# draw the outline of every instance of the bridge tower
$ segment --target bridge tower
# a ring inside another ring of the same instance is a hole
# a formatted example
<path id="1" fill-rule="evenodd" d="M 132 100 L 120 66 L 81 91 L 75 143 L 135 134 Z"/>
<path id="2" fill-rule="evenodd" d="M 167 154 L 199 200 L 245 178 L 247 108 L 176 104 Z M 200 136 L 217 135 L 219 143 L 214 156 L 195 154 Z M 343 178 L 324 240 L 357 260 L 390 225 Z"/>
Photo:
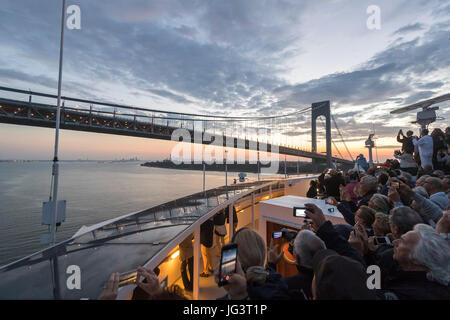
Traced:
<path id="1" fill-rule="evenodd" d="M 317 134 L 316 127 L 317 117 L 321 116 L 321 115 L 325 116 L 326 120 L 325 122 L 326 126 L 326 147 L 327 167 L 330 168 L 332 167 L 332 159 L 331 136 L 331 124 L 330 105 L 330 101 L 323 101 L 321 102 L 317 102 L 312 104 L 312 152 L 317 153 Z M 317 159 L 312 159 L 312 163 L 314 171 L 317 171 Z"/>

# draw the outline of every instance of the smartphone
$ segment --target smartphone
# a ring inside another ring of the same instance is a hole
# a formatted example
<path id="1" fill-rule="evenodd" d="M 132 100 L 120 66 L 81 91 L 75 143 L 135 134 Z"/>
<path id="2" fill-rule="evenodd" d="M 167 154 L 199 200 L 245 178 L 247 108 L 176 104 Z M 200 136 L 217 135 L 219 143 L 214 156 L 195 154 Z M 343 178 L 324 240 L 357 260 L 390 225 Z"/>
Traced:
<path id="1" fill-rule="evenodd" d="M 273 239 L 277 239 L 282 237 L 282 231 L 278 231 L 280 232 L 273 232 L 272 237 Z"/>
<path id="2" fill-rule="evenodd" d="M 308 209 L 305 207 L 294 207 L 293 210 L 293 216 L 296 217 L 307 218 L 305 211 L 306 210 Z"/>
<path id="3" fill-rule="evenodd" d="M 236 243 L 232 243 L 223 246 L 221 252 L 221 257 L 219 273 L 219 279 L 218 286 L 220 287 L 228 283 L 229 276 L 236 272 L 237 254 L 238 247 Z"/>
<path id="4" fill-rule="evenodd" d="M 387 244 L 391 244 L 391 242 L 389 238 L 387 237 L 375 237 L 375 240 L 374 241 L 376 245 Z"/>

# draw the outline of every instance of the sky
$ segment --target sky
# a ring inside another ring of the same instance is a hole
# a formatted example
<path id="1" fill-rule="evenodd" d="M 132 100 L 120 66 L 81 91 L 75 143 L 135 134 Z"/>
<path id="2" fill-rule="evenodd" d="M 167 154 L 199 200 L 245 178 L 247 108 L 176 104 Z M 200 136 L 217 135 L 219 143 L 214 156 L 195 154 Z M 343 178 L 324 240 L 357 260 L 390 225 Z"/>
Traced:
<path id="1" fill-rule="evenodd" d="M 367 156 L 363 141 L 375 129 L 377 150 L 375 154 L 381 162 L 401 147 L 395 140 L 397 130 L 411 128 L 418 134 L 418 127 L 409 123 L 415 119 L 416 112 L 393 116 L 388 112 L 400 107 L 450 92 L 450 4 L 444 0 L 301 1 L 231 0 L 227 1 L 173 0 L 95 0 L 67 0 L 68 5 L 78 5 L 81 13 L 81 30 L 65 30 L 62 95 L 118 103 L 160 110 L 213 115 L 252 116 L 282 115 L 305 108 L 314 102 L 330 100 L 332 112 L 353 157 L 362 152 Z M 0 0 L 0 86 L 57 94 L 57 90 L 61 12 L 62 0 Z M 60 145 L 60 159 L 111 159 L 135 157 L 142 159 L 160 159 L 168 157 L 175 143 L 148 139 L 61 130 Z M 54 130 L 42 128 L 0 124 L 0 159 L 53 159 Z M 367 21 L 371 15 L 367 10 L 371 4 L 380 8 L 380 29 L 368 28 Z M 429 126 L 445 128 L 450 117 L 450 101 L 440 104 L 439 117 L 447 118 Z M 335 143 L 345 158 L 349 158 L 334 128 Z M 302 126 L 310 131 L 310 124 L 306 116 Z M 324 143 L 320 142 L 319 152 L 324 151 Z M 7 93 L 0 91 L 0 97 L 8 97 Z M 286 127 L 284 132 L 296 131 Z"/>

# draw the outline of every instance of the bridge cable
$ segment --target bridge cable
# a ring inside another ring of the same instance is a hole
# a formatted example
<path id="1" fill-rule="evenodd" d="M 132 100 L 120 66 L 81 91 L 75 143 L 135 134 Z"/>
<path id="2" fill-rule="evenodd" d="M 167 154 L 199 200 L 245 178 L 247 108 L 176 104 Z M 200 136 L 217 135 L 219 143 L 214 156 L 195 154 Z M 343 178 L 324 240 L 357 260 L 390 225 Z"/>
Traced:
<path id="1" fill-rule="evenodd" d="M 342 159 L 344 159 L 344 158 L 336 144 L 334 140 L 331 137 L 331 141 L 334 147 Z M 323 119 L 322 118 L 318 118 L 321 120 L 323 126 L 325 127 L 325 124 Z"/>
<path id="2" fill-rule="evenodd" d="M 352 160 L 353 162 L 354 160 L 352 154 L 350 152 L 344 139 L 337 124 L 333 115 L 332 113 L 331 115 L 332 119 L 340 137 L 341 137 L 341 141 L 342 141 L 347 151 L 347 152 Z"/>

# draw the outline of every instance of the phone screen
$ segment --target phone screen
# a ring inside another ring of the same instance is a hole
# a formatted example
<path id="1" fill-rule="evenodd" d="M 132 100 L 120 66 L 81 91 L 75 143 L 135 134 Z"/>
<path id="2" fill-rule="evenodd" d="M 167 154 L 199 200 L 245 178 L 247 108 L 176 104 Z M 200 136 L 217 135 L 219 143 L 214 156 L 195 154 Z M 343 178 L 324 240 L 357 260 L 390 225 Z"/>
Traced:
<path id="1" fill-rule="evenodd" d="M 220 272 L 219 281 L 218 285 L 221 286 L 227 283 L 230 275 L 236 272 L 237 250 L 237 244 L 230 244 L 223 247 L 222 250 L 220 266 Z"/>
<path id="2" fill-rule="evenodd" d="M 294 207 L 293 210 L 293 216 L 296 217 L 301 217 L 305 218 L 307 217 L 305 213 L 306 207 Z"/>
<path id="3" fill-rule="evenodd" d="M 282 237 L 282 232 L 280 231 L 278 232 L 273 232 L 272 237 L 273 239 L 277 239 Z"/>
<path id="4" fill-rule="evenodd" d="M 389 238 L 385 237 L 376 237 L 375 240 L 376 244 L 389 244 L 390 242 Z"/>

